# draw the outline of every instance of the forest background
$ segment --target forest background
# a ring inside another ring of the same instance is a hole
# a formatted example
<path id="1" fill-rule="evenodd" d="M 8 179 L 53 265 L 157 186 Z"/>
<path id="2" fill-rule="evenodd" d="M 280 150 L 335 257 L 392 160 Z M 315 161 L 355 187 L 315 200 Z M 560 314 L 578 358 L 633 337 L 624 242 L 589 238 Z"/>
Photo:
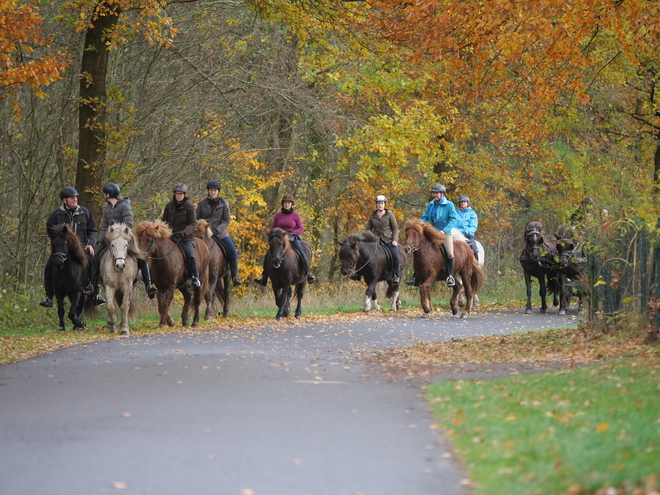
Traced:
<path id="1" fill-rule="evenodd" d="M 518 270 L 523 226 L 530 220 L 544 220 L 548 234 L 568 220 L 586 196 L 595 199 L 595 213 L 588 230 L 594 244 L 608 241 L 596 213 L 605 207 L 613 223 L 654 232 L 658 217 L 657 193 L 660 182 L 660 118 L 657 91 L 660 63 L 660 5 L 652 0 L 507 0 L 477 1 L 183 0 L 166 2 L 154 0 L 0 0 L 0 280 L 5 289 L 39 283 L 49 250 L 44 221 L 59 204 L 59 189 L 73 184 L 100 224 L 103 183 L 114 181 L 131 200 L 136 221 L 159 218 L 176 182 L 186 182 L 194 204 L 205 196 L 208 179 L 218 179 L 233 214 L 229 230 L 240 252 L 243 278 L 258 274 L 266 231 L 284 193 L 292 193 L 306 227 L 305 237 L 315 248 L 315 273 L 324 281 L 339 281 L 335 243 L 364 226 L 377 194 L 385 194 L 400 223 L 422 214 L 432 185 L 443 182 L 455 204 L 460 194 L 469 195 L 480 221 L 477 237 L 486 247 L 490 273 Z"/>

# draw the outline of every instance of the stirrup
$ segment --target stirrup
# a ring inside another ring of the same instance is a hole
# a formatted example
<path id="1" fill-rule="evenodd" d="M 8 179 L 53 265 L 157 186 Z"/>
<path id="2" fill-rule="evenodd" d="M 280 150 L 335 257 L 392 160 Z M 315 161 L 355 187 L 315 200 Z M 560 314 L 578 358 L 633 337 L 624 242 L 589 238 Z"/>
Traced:
<path id="1" fill-rule="evenodd" d="M 92 283 L 90 282 L 83 290 L 83 294 L 88 295 L 88 296 L 93 294 L 95 292 Z"/>
<path id="2" fill-rule="evenodd" d="M 392 278 L 393 283 L 399 283 L 400 281 L 400 277 L 395 275 L 394 277 L 393 275 L 393 280 Z"/>
<path id="3" fill-rule="evenodd" d="M 449 287 L 454 287 L 456 283 L 454 277 L 450 275 L 450 276 L 447 277 L 446 281 L 446 285 Z"/>
<path id="4" fill-rule="evenodd" d="M 39 302 L 39 305 L 46 308 L 52 308 L 54 304 L 52 298 L 51 298 L 47 296 L 43 300 Z"/>
<path id="5" fill-rule="evenodd" d="M 262 277 L 260 278 L 254 278 L 254 282 L 258 284 L 263 286 L 267 286 L 267 277 Z"/>
<path id="6" fill-rule="evenodd" d="M 157 288 L 152 284 L 154 283 L 148 283 L 146 287 L 146 291 L 149 298 L 152 299 L 154 298 L 157 292 Z"/>
<path id="7" fill-rule="evenodd" d="M 241 279 L 237 276 L 234 276 L 232 280 L 233 285 L 236 286 L 241 286 L 243 283 Z"/>
<path id="8" fill-rule="evenodd" d="M 99 306 L 102 305 L 106 304 L 106 300 L 98 293 L 97 293 L 94 299 L 94 304 Z"/>
<path id="9" fill-rule="evenodd" d="M 201 283 L 198 277 L 194 276 L 193 276 L 191 281 L 191 285 L 193 288 L 197 288 L 201 287 Z"/>
<path id="10" fill-rule="evenodd" d="M 312 273 L 308 273 L 307 276 L 307 282 L 309 283 L 313 283 L 316 279 L 316 278 Z"/>

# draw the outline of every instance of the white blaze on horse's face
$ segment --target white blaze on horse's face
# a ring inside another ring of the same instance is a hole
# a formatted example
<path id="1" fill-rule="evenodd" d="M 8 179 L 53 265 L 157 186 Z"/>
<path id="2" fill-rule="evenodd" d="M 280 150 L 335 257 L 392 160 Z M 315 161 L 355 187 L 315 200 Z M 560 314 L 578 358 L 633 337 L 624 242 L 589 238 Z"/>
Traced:
<path id="1" fill-rule="evenodd" d="M 113 240 L 110 246 L 110 250 L 112 254 L 115 266 L 118 271 L 123 271 L 126 265 L 126 259 L 128 252 L 128 241 L 122 238 L 118 238 Z"/>

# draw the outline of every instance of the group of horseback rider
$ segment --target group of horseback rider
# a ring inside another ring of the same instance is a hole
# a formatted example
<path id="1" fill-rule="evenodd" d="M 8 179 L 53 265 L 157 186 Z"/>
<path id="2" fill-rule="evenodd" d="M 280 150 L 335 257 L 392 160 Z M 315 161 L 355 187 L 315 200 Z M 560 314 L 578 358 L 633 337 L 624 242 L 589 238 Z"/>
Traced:
<path id="1" fill-rule="evenodd" d="M 227 230 L 230 220 L 230 211 L 226 200 L 219 195 L 220 181 L 209 180 L 206 187 L 208 195 L 195 207 L 190 203 L 186 184 L 179 183 L 174 186 L 172 200 L 166 204 L 162 218 L 172 229 L 171 240 L 185 250 L 192 287 L 200 287 L 200 281 L 195 257 L 193 233 L 198 219 L 209 221 L 213 237 L 228 261 L 233 284 L 237 286 L 243 284 L 238 274 L 238 255 L 237 250 Z M 122 222 L 133 228 L 133 216 L 129 198 L 120 198 L 120 187 L 114 183 L 107 183 L 102 189 L 107 203 L 103 212 L 103 225 L 97 241 L 97 228 L 92 215 L 88 209 L 78 204 L 78 193 L 74 187 L 65 187 L 60 192 L 61 205 L 54 211 L 47 222 L 47 229 L 58 224 L 70 224 L 78 236 L 90 261 L 90 283 L 83 291 L 99 305 L 105 303 L 99 292 L 99 263 L 108 248 L 104 240 L 106 231 L 111 225 Z M 442 241 L 447 255 L 448 275 L 446 282 L 448 286 L 456 285 L 453 277 L 454 259 L 451 231 L 454 227 L 464 234 L 477 257 L 477 248 L 474 235 L 479 223 L 476 214 L 470 207 L 470 198 L 465 195 L 460 196 L 458 210 L 446 197 L 446 188 L 439 183 L 430 190 L 434 199 L 429 202 L 422 217 L 423 222 L 430 222 L 444 237 Z M 397 246 L 399 230 L 394 213 L 386 208 L 387 198 L 380 194 L 375 199 L 376 209 L 369 217 L 365 229 L 375 233 L 392 255 L 393 281 L 398 284 L 401 274 Z M 287 232 L 292 246 L 299 255 L 304 270 L 310 283 L 316 280 L 310 269 L 310 261 L 305 254 L 300 243 L 300 236 L 305 230 L 300 216 L 294 209 L 295 200 L 291 194 L 285 194 L 281 202 L 281 211 L 276 214 L 270 228 L 281 228 Z M 45 307 L 53 307 L 52 270 L 52 260 L 49 256 L 45 269 L 44 282 L 46 297 L 39 304 Z M 148 296 L 152 299 L 157 291 L 152 282 L 147 260 L 139 260 L 138 264 Z M 267 281 L 266 274 L 254 280 L 265 287 Z M 417 285 L 414 275 L 409 285 Z M 351 278 L 359 280 L 359 275 L 354 274 Z"/>

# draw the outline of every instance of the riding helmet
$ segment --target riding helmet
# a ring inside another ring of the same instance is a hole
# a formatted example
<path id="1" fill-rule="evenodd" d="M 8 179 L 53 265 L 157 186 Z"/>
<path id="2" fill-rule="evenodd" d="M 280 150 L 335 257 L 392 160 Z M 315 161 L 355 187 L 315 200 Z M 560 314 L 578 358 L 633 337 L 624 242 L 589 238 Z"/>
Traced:
<path id="1" fill-rule="evenodd" d="M 206 187 L 208 189 L 206 190 L 213 189 L 211 188 L 220 190 L 220 182 L 216 180 L 210 180 L 210 182 L 209 180 Z"/>
<path id="2" fill-rule="evenodd" d="M 63 188 L 60 192 L 60 199 L 63 200 L 70 197 L 79 196 L 79 194 L 76 190 L 75 188 L 68 186 Z"/>
<path id="3" fill-rule="evenodd" d="M 187 185 L 183 183 L 178 183 L 174 186 L 173 191 L 174 193 L 178 192 L 187 193 L 188 189 Z"/>
<path id="4" fill-rule="evenodd" d="M 459 203 L 463 201 L 470 202 L 470 198 L 466 195 L 461 195 L 459 199 Z"/>
<path id="5" fill-rule="evenodd" d="M 102 190 L 104 194 L 108 194 L 112 198 L 118 198 L 120 193 L 120 189 L 118 185 L 110 182 L 105 185 Z"/>
<path id="6" fill-rule="evenodd" d="M 439 192 L 444 193 L 446 193 L 446 189 L 444 185 L 440 184 L 434 185 L 431 191 L 433 193 Z"/>
<path id="7" fill-rule="evenodd" d="M 289 195 L 288 193 L 283 196 L 281 204 L 282 202 L 282 205 L 284 201 L 289 201 L 293 204 L 295 204 L 294 198 L 290 193 Z"/>
<path id="8" fill-rule="evenodd" d="M 375 202 L 385 202 L 386 204 L 387 200 L 386 197 L 383 195 L 378 195 L 375 200 Z"/>

